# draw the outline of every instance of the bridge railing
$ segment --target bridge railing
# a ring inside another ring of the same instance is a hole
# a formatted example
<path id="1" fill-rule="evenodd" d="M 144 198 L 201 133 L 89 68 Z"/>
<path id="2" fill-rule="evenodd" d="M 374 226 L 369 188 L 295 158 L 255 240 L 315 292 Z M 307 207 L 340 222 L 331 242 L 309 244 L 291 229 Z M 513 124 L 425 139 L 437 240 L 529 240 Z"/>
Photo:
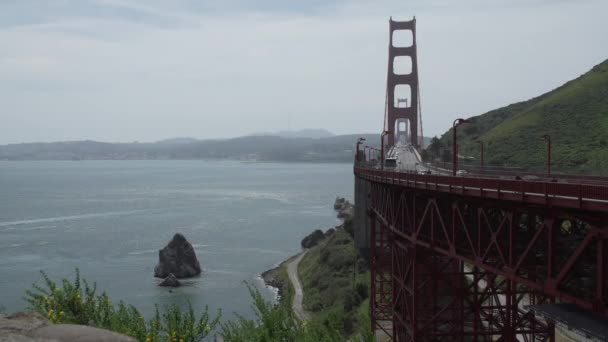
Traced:
<path id="1" fill-rule="evenodd" d="M 431 191 L 447 192 L 456 194 L 498 199 L 513 200 L 526 202 L 579 208 L 608 210 L 608 186 L 604 184 L 574 183 L 562 183 L 542 180 L 538 181 L 491 178 L 476 176 L 451 176 L 431 174 L 420 174 L 410 171 L 380 170 L 377 163 L 364 163 L 355 166 L 355 173 L 370 180 L 416 188 Z"/>

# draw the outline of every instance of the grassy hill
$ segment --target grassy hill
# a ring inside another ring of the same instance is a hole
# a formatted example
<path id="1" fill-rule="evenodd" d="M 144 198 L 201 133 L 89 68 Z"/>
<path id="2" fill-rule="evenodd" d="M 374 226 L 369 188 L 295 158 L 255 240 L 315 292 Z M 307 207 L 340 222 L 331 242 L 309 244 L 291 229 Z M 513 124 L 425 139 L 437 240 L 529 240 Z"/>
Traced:
<path id="1" fill-rule="evenodd" d="M 546 149 L 542 135 L 549 134 L 552 139 L 552 157 L 553 169 L 557 171 L 580 172 L 608 175 L 608 59 L 583 75 L 547 93 L 529 100 L 509 105 L 469 119 L 471 123 L 460 126 L 458 133 L 459 151 L 460 155 L 479 157 L 479 145 L 471 141 L 478 136 L 485 144 L 485 157 L 486 165 L 520 166 L 541 171 L 545 163 Z M 440 141 L 444 149 L 451 146 L 452 134 L 451 129 L 441 137 Z"/>
<path id="2" fill-rule="evenodd" d="M 352 235 L 352 218 L 347 218 L 342 226 L 336 229 L 334 234 L 309 250 L 300 263 L 298 273 L 301 280 L 304 292 L 303 303 L 306 310 L 312 314 L 312 319 L 317 322 L 341 333 L 345 340 L 350 337 L 358 336 L 357 340 L 370 340 L 369 293 L 370 274 L 365 260 L 360 257 L 355 247 Z"/>

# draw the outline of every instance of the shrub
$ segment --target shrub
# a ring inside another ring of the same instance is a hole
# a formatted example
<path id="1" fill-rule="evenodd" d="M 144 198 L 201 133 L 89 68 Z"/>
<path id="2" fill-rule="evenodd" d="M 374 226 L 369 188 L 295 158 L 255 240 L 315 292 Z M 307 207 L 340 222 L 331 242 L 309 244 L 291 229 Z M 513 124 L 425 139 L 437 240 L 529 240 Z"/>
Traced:
<path id="1" fill-rule="evenodd" d="M 344 226 L 344 230 L 348 233 L 349 236 L 354 237 L 354 227 L 353 218 L 347 217 L 349 218 L 345 218 L 343 226 Z"/>
<path id="2" fill-rule="evenodd" d="M 362 282 L 358 282 L 355 287 L 357 293 L 359 297 L 363 300 L 368 298 L 369 294 L 369 289 L 367 284 Z"/>
<path id="3" fill-rule="evenodd" d="M 300 321 L 291 310 L 288 305 L 282 305 L 274 306 L 270 303 L 265 301 L 259 291 L 248 284 L 248 288 L 254 302 L 253 307 L 257 320 L 249 320 L 239 315 L 236 321 L 230 321 L 221 325 L 221 334 L 226 342 L 255 341 L 295 341 L 302 342 L 325 341 L 342 341 L 343 339 L 337 330 L 327 326 L 325 326 L 314 321 L 306 322 Z"/>
<path id="4" fill-rule="evenodd" d="M 30 305 L 32 309 L 46 316 L 54 323 L 69 323 L 95 326 L 131 336 L 141 341 L 172 341 L 187 342 L 200 341 L 207 336 L 219 322 L 220 312 L 215 319 L 210 319 L 207 306 L 198 317 L 188 302 L 188 310 L 184 312 L 177 304 L 163 306 L 162 314 L 157 305 L 154 317 L 147 322 L 134 306 L 120 302 L 115 306 L 104 292 L 97 296 L 95 283 L 92 288 L 85 280 L 81 281 L 78 268 L 76 269 L 74 282 L 63 278 L 61 288 L 41 270 L 45 283 L 45 287 L 33 284 L 33 290 L 27 290 L 25 299 Z"/>

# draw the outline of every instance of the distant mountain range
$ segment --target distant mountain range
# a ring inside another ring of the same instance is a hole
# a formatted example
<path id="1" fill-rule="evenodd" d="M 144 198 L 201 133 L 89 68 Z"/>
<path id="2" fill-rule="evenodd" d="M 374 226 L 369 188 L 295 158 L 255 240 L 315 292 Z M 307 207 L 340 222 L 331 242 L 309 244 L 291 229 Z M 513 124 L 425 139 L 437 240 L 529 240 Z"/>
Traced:
<path id="1" fill-rule="evenodd" d="M 333 135 L 325 130 L 303 130 L 290 133 L 286 135 L 307 135 L 307 137 L 284 137 L 280 135 L 286 132 L 279 132 L 269 135 L 254 135 L 229 139 L 201 140 L 190 138 L 174 138 L 151 143 L 109 143 L 93 141 L 72 141 L 66 142 L 13 144 L 0 146 L 0 160 L 116 160 L 139 159 L 227 159 L 253 161 L 325 162 L 352 162 L 357 138 L 364 137 L 369 145 L 375 146 L 379 144 L 380 138 L 378 134 Z"/>
<path id="2" fill-rule="evenodd" d="M 334 134 L 324 129 L 302 129 L 298 130 L 292 130 L 273 132 L 264 132 L 252 134 L 254 136 L 277 136 L 287 138 L 311 138 L 315 139 L 331 137 L 335 135 Z"/>

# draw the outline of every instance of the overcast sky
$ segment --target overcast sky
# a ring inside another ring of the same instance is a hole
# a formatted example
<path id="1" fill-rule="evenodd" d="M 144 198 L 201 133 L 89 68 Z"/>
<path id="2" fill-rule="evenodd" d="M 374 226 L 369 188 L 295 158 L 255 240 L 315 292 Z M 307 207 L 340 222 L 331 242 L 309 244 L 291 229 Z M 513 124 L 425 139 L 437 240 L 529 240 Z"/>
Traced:
<path id="1" fill-rule="evenodd" d="M 105 141 L 152 141 L 172 137 L 223 138 L 263 131 L 323 127 L 337 134 L 380 132 L 383 124 L 389 16 L 399 19 L 417 18 L 419 67 L 424 135 L 442 134 L 456 117 L 476 115 L 495 108 L 544 93 L 581 74 L 608 57 L 608 0 L 375 0 L 297 0 L 0 0 L 0 143 L 91 139 Z"/>

